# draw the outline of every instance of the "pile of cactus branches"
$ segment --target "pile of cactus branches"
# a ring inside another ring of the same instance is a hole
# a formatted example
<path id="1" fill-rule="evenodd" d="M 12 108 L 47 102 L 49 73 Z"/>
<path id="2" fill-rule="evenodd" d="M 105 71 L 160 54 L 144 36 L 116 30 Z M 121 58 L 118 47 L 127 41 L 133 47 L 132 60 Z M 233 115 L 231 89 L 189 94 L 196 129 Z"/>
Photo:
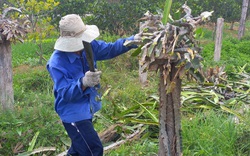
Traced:
<path id="1" fill-rule="evenodd" d="M 203 80 L 203 77 L 201 76 L 201 72 L 196 72 L 200 67 L 200 61 L 202 61 L 202 57 L 199 55 L 202 49 L 199 47 L 198 43 L 195 39 L 195 33 L 196 27 L 200 24 L 202 24 L 209 19 L 213 12 L 205 12 L 201 13 L 199 17 L 193 17 L 191 14 L 191 10 L 185 3 L 182 7 L 183 11 L 186 13 L 185 16 L 178 20 L 174 20 L 170 17 L 169 22 L 165 26 L 162 22 L 162 15 L 155 15 L 148 11 L 143 15 L 145 16 L 139 20 L 145 20 L 141 24 L 139 33 L 141 38 L 140 40 L 128 41 L 124 44 L 128 46 L 134 44 L 138 45 L 139 47 L 134 53 L 133 55 L 141 55 L 140 59 L 141 73 L 148 71 L 154 71 L 158 69 L 160 65 L 164 65 L 166 70 L 165 71 L 166 77 L 170 71 L 170 64 L 173 62 L 178 62 L 179 74 L 180 77 L 183 77 L 187 70 L 196 80 Z"/>
<path id="2" fill-rule="evenodd" d="M 22 11 L 20 9 L 12 7 L 10 7 L 3 10 L 2 14 L 0 14 L 0 43 L 3 43 L 4 40 L 9 41 L 14 41 L 19 40 L 17 41 L 23 42 L 23 39 L 26 35 L 29 22 L 30 21 L 26 20 L 21 23 L 18 19 L 12 20 L 14 19 L 7 18 L 7 14 L 11 11 L 16 11 L 20 13 L 22 13 Z"/>

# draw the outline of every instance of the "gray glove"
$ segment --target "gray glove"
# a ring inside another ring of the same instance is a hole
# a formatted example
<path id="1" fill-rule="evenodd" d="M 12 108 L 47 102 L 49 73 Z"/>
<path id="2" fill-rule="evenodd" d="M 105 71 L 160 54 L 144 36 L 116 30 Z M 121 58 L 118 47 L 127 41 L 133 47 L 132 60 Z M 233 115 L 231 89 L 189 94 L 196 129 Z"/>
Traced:
<path id="1" fill-rule="evenodd" d="M 134 40 L 141 40 L 142 39 L 141 35 L 143 34 L 141 33 L 136 34 L 134 36 Z"/>
<path id="2" fill-rule="evenodd" d="M 102 72 L 100 71 L 90 72 L 92 71 L 88 71 L 86 72 L 84 77 L 82 77 L 82 85 L 86 87 L 93 87 L 99 84 L 100 80 L 100 76 Z"/>

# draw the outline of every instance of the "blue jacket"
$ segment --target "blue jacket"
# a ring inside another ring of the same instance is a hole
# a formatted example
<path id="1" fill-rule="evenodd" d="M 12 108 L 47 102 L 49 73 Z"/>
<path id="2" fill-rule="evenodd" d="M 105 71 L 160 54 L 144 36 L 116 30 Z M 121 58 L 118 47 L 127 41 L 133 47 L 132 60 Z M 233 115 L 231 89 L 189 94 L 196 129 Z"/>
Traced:
<path id="1" fill-rule="evenodd" d="M 91 87 L 87 88 L 83 92 L 81 78 L 84 77 L 84 73 L 88 71 L 89 69 L 84 50 L 82 54 L 83 62 L 80 56 L 74 53 L 67 52 L 63 52 L 55 50 L 51 56 L 47 64 L 47 68 L 54 83 L 55 110 L 58 114 L 63 122 L 69 123 L 92 118 L 94 113 L 98 111 L 101 107 L 101 101 L 96 101 L 95 99 L 98 94 L 95 88 Z M 126 47 L 122 44 L 127 40 L 133 40 L 134 36 L 131 37 L 123 39 L 119 39 L 113 43 L 107 43 L 103 41 L 99 41 L 95 40 L 91 42 L 91 44 L 93 51 L 94 63 L 96 67 L 96 61 L 105 60 L 113 58 L 128 51 L 137 46 Z"/>

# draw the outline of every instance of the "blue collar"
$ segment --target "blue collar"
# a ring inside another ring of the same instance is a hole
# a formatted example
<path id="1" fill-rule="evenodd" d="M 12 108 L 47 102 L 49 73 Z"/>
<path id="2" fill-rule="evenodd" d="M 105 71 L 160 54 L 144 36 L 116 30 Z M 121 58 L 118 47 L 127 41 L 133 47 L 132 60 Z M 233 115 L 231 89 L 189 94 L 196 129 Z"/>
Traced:
<path id="1" fill-rule="evenodd" d="M 76 54 L 71 52 L 68 52 L 56 51 L 60 53 L 64 53 L 69 60 L 71 64 L 72 63 L 75 61 L 75 60 L 80 58 L 80 56 Z"/>

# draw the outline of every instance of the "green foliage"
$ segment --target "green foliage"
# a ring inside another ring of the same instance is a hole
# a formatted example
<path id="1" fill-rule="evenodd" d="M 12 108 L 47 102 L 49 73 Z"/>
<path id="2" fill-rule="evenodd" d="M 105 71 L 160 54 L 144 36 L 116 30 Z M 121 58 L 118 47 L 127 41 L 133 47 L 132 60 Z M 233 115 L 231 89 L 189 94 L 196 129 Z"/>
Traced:
<path id="1" fill-rule="evenodd" d="M 35 102 L 32 106 L 27 107 L 27 105 L 20 106 L 17 102 L 16 104 L 14 112 L 4 112 L 6 113 L 1 112 L 0 115 L 2 120 L 0 122 L 0 142 L 1 146 L 0 155 L 12 155 L 23 152 L 23 150 L 28 151 L 28 148 L 49 147 L 47 146 L 56 147 L 60 149 L 64 146 L 60 139 L 66 137 L 66 133 L 61 133 L 64 131 L 63 127 L 59 121 L 56 117 L 56 115 L 53 111 L 53 107 L 49 107 L 45 105 L 44 106 L 39 99 L 39 103 Z M 33 143 L 33 145 L 30 144 L 38 131 L 39 135 Z M 46 153 L 49 155 L 53 154 L 49 152 Z"/>
<path id="2" fill-rule="evenodd" d="M 152 156 L 157 155 L 158 147 L 158 145 L 157 140 L 154 140 L 145 138 L 138 141 L 130 142 L 123 145 L 116 150 L 112 150 L 105 154 L 105 155 L 110 156 L 145 156 Z"/>
<path id="3" fill-rule="evenodd" d="M 172 4 L 172 0 L 166 0 L 163 14 L 162 22 L 165 26 L 167 24 L 169 15 L 170 15 L 171 6 Z"/>
<path id="4" fill-rule="evenodd" d="M 238 153 L 242 153 L 242 155 L 250 155 L 250 140 L 249 142 L 250 134 L 250 112 L 247 112 L 245 116 L 247 123 L 245 126 L 241 125 L 240 126 L 239 124 L 240 128 L 237 134 L 237 141 L 235 146 L 236 150 Z"/>
<path id="5" fill-rule="evenodd" d="M 39 47 L 31 41 L 26 41 L 23 43 L 18 43 L 13 46 L 12 47 L 12 55 L 13 67 L 16 67 L 25 64 L 30 66 L 34 66 L 41 65 L 40 63 L 39 65 L 39 58 L 37 54 L 37 51 L 39 51 Z M 43 48 L 43 58 L 47 60 L 50 56 L 54 50 L 54 47 L 55 39 L 48 39 L 42 41 L 41 44 Z"/>
<path id="6" fill-rule="evenodd" d="M 182 132 L 183 142 L 183 155 L 202 155 L 206 156 L 213 155 L 221 156 L 230 155 L 240 155 L 240 153 L 236 153 L 235 144 L 237 140 L 237 134 L 239 130 L 230 117 L 221 114 L 213 111 L 207 112 L 197 112 L 189 117 L 183 118 L 182 122 L 182 126 L 183 134 Z"/>
<path id="7" fill-rule="evenodd" d="M 107 31 L 113 34 L 121 35 L 134 33 L 138 32 L 139 26 L 139 20 L 143 15 L 148 10 L 153 13 L 159 12 L 163 12 L 165 3 L 165 0 L 156 1 L 152 0 L 117 0 L 113 1 L 87 0 L 74 0 L 76 1 L 68 0 L 56 0 L 60 3 L 50 14 L 51 21 L 52 25 L 57 25 L 61 17 L 67 14 L 73 13 L 81 15 L 85 18 L 85 22 L 89 24 L 95 24 L 102 30 Z M 212 18 L 213 23 L 214 21 L 215 23 L 218 17 L 222 17 L 228 22 L 232 22 L 239 21 L 241 12 L 241 1 L 229 0 L 204 0 L 188 0 L 187 4 L 192 10 L 192 15 L 197 16 L 203 11 L 214 11 Z M 180 0 L 178 1 L 173 1 L 171 11 L 172 17 L 176 13 L 187 0 Z M 177 14 L 183 13 L 182 11 Z"/>
<path id="8" fill-rule="evenodd" d="M 27 38 L 33 42 L 37 45 L 36 54 L 37 55 L 39 60 L 39 64 L 43 64 L 44 58 L 43 39 L 45 39 L 56 35 L 57 33 L 55 30 L 54 26 L 49 23 L 52 19 L 52 17 L 47 15 L 52 11 L 54 7 L 56 7 L 59 3 L 53 0 L 44 1 L 40 0 L 39 1 L 35 0 L 20 0 L 18 1 L 10 1 L 12 2 L 8 5 L 12 5 L 18 8 L 22 8 L 22 16 L 15 16 L 20 20 L 27 21 L 29 22 L 25 22 L 30 26 L 26 27 L 29 28 Z"/>
<path id="9" fill-rule="evenodd" d="M 59 5 L 52 10 L 54 11 L 50 13 L 51 20 L 51 24 L 54 25 L 58 25 L 59 22 L 61 18 L 62 17 L 68 14 L 77 14 L 82 15 L 87 14 L 89 10 L 91 10 L 89 3 L 92 2 L 93 4 L 93 1 L 91 0 L 55 0 L 60 3 L 59 4 Z"/>
<path id="10" fill-rule="evenodd" d="M 214 53 L 214 43 L 209 43 L 205 45 L 204 44 L 204 49 L 202 53 L 204 60 L 203 64 L 204 62 L 205 67 L 220 65 L 218 66 L 224 66 L 226 67 L 226 71 L 232 71 L 238 67 L 239 66 L 243 66 L 246 64 L 250 64 L 249 55 L 250 48 L 250 44 L 249 40 L 242 40 L 240 41 L 236 39 L 234 39 L 230 38 L 232 39 L 227 39 L 223 40 L 221 54 L 221 59 L 219 62 L 215 62 L 213 61 Z M 249 66 L 246 70 L 248 73 L 250 70 Z"/>
<path id="11" fill-rule="evenodd" d="M 221 17 L 225 19 L 225 21 L 230 22 L 235 22 L 240 20 L 241 11 L 241 7 L 242 1 L 236 0 L 187 0 L 180 0 L 177 2 L 173 2 L 172 12 L 177 10 L 186 2 L 189 7 L 192 8 L 192 15 L 197 16 L 203 11 L 214 11 L 213 16 L 211 17 L 211 21 L 216 22 L 217 18 Z"/>
<path id="12" fill-rule="evenodd" d="M 36 56 L 35 51 L 36 53 L 37 47 L 37 46 L 30 42 L 24 42 L 23 44 L 19 44 L 19 43 L 13 46 L 12 47 L 12 61 L 13 67 L 14 67 L 24 64 L 24 62 L 26 62 L 28 58 L 35 58 Z"/>
<path id="13" fill-rule="evenodd" d="M 108 95 L 103 100 L 103 107 L 101 113 L 107 118 L 116 120 L 119 122 L 125 122 L 129 123 L 136 120 L 136 119 L 140 118 L 145 121 L 148 120 L 148 124 L 152 123 L 153 125 L 158 123 L 152 122 L 152 118 L 150 118 L 150 111 L 157 113 L 154 109 L 156 106 L 155 101 L 150 101 L 153 99 L 147 99 L 150 100 L 144 103 L 146 97 L 150 97 L 148 96 L 158 91 L 155 88 L 156 85 L 151 84 L 151 86 L 142 90 L 141 86 L 138 82 L 138 75 L 137 71 L 138 67 L 138 62 L 136 58 L 129 58 L 131 54 L 125 54 L 122 56 L 120 56 L 111 60 L 106 61 L 98 63 L 99 69 L 103 71 L 102 80 L 102 84 L 103 92 L 110 88 Z M 151 110 L 147 113 L 145 108 L 143 108 L 143 104 L 144 105 Z M 153 76 L 150 80 L 154 80 Z M 119 84 L 115 82 L 120 81 Z M 139 121 L 135 122 L 139 124 Z M 135 112 L 140 112 L 138 114 Z M 112 108 L 112 111 L 109 109 Z"/>
<path id="14" fill-rule="evenodd" d="M 52 98 L 53 93 L 52 91 L 53 85 L 48 73 L 45 68 L 46 67 L 42 67 L 30 68 L 26 66 L 22 66 L 18 68 L 19 71 L 14 73 L 13 85 L 14 89 L 14 98 L 16 102 L 18 105 L 28 107 L 26 106 L 31 106 L 36 105 L 42 102 L 43 105 L 47 105 L 49 106 L 53 105 L 53 96 Z"/>
<path id="15" fill-rule="evenodd" d="M 102 30 L 104 30 L 114 34 L 122 35 L 127 34 L 135 33 L 139 31 L 139 20 L 148 9 L 152 12 L 156 12 L 157 9 L 165 0 L 156 1 L 152 0 L 142 0 L 138 1 L 130 0 L 119 0 L 119 2 L 98 1 L 97 3 L 93 4 L 92 5 L 91 9 L 92 9 L 90 13 L 94 15 L 88 19 L 90 24 L 91 23 L 96 24 Z"/>
<path id="16" fill-rule="evenodd" d="M 25 69 L 25 66 L 22 66 L 17 69 L 19 70 L 25 70 L 23 71 L 17 71 L 14 75 L 14 86 L 15 88 L 19 88 L 23 91 L 25 92 L 30 91 L 34 91 L 41 92 L 46 91 L 49 89 L 51 89 L 52 83 L 48 73 L 45 67 L 43 66 L 38 67 L 33 69 Z M 23 73 L 20 73 L 21 72 Z"/>
<path id="17" fill-rule="evenodd" d="M 53 101 L 52 82 L 46 70 L 45 66 L 37 66 L 33 68 L 27 65 L 22 65 L 15 68 L 13 82 L 14 86 L 15 110 L 12 112 L 0 112 L 1 119 L 3 119 L 0 123 L 0 144 L 1 146 L 0 155 L 12 155 L 20 153 L 27 151 L 26 156 L 34 151 L 39 152 L 39 148 L 42 147 L 44 151 L 43 153 L 49 155 L 53 155 L 54 151 L 49 148 L 44 147 L 51 147 L 63 150 L 66 149 L 66 146 L 62 140 L 68 136 L 64 133 L 64 129 L 57 115 L 54 110 Z"/>
<path id="18" fill-rule="evenodd" d="M 59 4 L 59 3 L 53 0 L 44 1 L 40 0 L 39 1 L 35 0 L 26 0 L 12 1 L 12 0 L 10 1 L 12 2 L 7 5 L 12 5 L 18 8 L 22 8 L 22 11 L 23 15 L 18 17 L 19 19 L 24 20 L 29 20 L 29 31 L 28 38 L 32 39 L 34 41 L 38 41 L 44 39 L 53 33 L 53 31 L 54 27 L 48 23 L 51 21 L 51 17 L 47 15 L 51 12 L 51 10 Z"/>
<path id="19" fill-rule="evenodd" d="M 46 31 L 44 31 L 45 28 L 55 35 L 54 28 L 50 26 L 44 24 L 48 22 L 57 27 L 58 23 L 62 16 L 68 14 L 73 13 L 81 15 L 86 19 L 86 23 L 95 24 L 102 30 L 121 35 L 134 33 L 138 32 L 139 24 L 139 20 L 143 15 L 148 10 L 153 13 L 160 12 L 164 9 L 165 0 L 156 1 L 150 0 L 141 0 L 137 1 L 131 0 L 102 1 L 98 0 L 60 0 L 44 2 L 40 1 L 38 2 L 33 0 L 28 2 L 23 0 L 17 1 L 11 0 L 12 4 L 17 7 L 21 7 L 26 9 L 25 15 L 26 13 L 32 17 L 43 17 L 38 19 L 37 18 L 33 19 L 32 29 L 35 29 L 36 23 L 37 22 L 40 29 L 44 29 L 37 34 L 33 34 L 31 38 L 37 39 L 41 37 L 45 37 L 49 33 Z M 228 22 L 232 22 L 239 21 L 241 12 L 241 7 L 242 1 L 238 0 L 205 0 L 190 0 L 186 2 L 192 9 L 192 15 L 197 16 L 203 11 L 214 11 L 212 18 L 213 23 L 214 21 L 215 23 L 218 17 L 222 17 Z M 173 1 L 172 5 L 171 14 L 172 16 L 187 0 L 181 0 L 179 1 Z M 4 2 L 10 6 L 11 3 Z"/>
<path id="20" fill-rule="evenodd" d="M 118 35 L 113 35 L 106 31 L 101 31 L 100 35 L 101 34 L 97 39 L 100 40 L 102 40 L 106 42 L 113 42 L 117 40 L 117 39 L 121 37 Z"/>

